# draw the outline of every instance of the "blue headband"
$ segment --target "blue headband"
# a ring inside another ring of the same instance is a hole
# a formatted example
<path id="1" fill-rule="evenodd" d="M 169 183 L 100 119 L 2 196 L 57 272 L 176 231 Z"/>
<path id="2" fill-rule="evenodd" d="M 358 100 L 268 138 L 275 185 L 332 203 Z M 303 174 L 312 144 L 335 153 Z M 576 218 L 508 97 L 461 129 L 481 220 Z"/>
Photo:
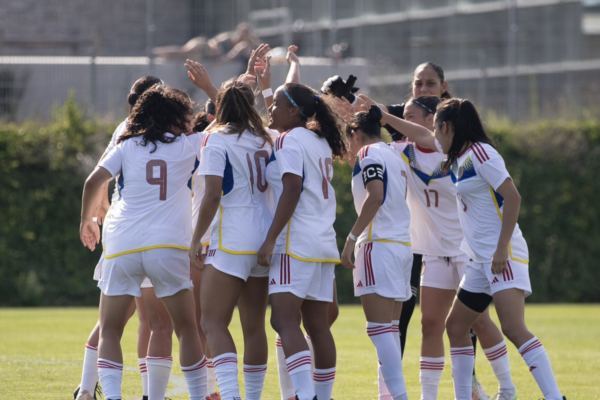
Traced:
<path id="1" fill-rule="evenodd" d="M 420 102 L 414 99 L 411 100 L 411 101 L 416 104 L 418 105 L 427 111 L 431 114 L 435 114 L 435 112 L 431 110 L 431 109 Z"/>
<path id="2" fill-rule="evenodd" d="M 283 90 L 284 93 L 293 106 L 298 108 L 300 113 L 304 118 L 308 119 L 302 110 L 297 104 L 291 97 L 285 88 L 285 87 L 282 86 Z"/>

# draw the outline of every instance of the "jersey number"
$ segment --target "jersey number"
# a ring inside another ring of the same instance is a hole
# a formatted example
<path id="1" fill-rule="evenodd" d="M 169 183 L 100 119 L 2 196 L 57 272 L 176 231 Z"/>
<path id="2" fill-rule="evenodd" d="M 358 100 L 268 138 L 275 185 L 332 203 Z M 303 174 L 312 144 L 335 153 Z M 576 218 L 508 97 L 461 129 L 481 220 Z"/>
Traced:
<path id="1" fill-rule="evenodd" d="M 269 153 L 265 150 L 261 150 L 254 153 L 254 162 L 256 167 L 257 173 L 257 182 L 256 186 L 261 193 L 266 191 L 268 184 L 264 175 L 264 168 L 265 170 L 269 159 Z M 250 178 L 252 190 L 253 195 L 254 193 L 254 177 L 251 158 L 249 153 L 247 153 L 246 158 L 250 174 Z M 261 163 L 261 159 L 264 160 Z"/>
<path id="2" fill-rule="evenodd" d="M 428 208 L 432 207 L 432 202 L 431 202 L 429 193 L 431 193 L 433 198 L 434 198 L 433 207 L 437 208 L 439 204 L 439 195 L 437 190 L 430 190 L 424 189 L 424 191 L 426 198 L 427 202 L 427 206 Z"/>
<path id="3" fill-rule="evenodd" d="M 329 199 L 328 190 L 328 183 L 331 182 L 331 176 L 330 172 L 332 168 L 332 158 L 325 158 L 323 163 L 323 159 L 319 159 L 319 165 L 322 176 L 322 187 L 324 199 Z"/>
<path id="4" fill-rule="evenodd" d="M 151 185 L 159 185 L 159 201 L 165 201 L 167 196 L 167 163 L 163 160 L 150 160 L 146 165 L 146 178 L 147 182 Z M 159 173 L 158 177 L 155 177 L 154 172 L 154 167 L 158 167 Z"/>

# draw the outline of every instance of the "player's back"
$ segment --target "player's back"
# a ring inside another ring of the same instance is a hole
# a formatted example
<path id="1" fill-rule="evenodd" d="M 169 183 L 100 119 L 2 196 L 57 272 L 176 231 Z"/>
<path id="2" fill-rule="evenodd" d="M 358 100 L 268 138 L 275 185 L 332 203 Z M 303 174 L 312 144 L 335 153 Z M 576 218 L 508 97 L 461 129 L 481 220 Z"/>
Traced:
<path id="1" fill-rule="evenodd" d="M 148 247 L 188 247 L 191 239 L 191 190 L 188 184 L 194 169 L 199 147 L 199 137 L 195 135 L 187 136 L 181 135 L 171 143 L 156 142 L 156 146 L 151 143 L 144 145 L 144 139 L 140 137 L 129 139 L 116 146 L 101 164 L 113 174 L 120 173 L 117 184 L 119 192 L 117 200 L 112 206 L 105 233 L 105 250 L 108 257 L 120 253 Z"/>

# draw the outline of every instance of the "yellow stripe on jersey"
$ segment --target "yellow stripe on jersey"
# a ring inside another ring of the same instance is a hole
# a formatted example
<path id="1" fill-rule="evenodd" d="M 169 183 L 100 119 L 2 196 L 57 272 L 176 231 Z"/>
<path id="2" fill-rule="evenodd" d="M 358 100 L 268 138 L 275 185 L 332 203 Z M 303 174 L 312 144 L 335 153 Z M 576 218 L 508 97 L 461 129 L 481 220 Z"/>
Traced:
<path id="1" fill-rule="evenodd" d="M 490 184 L 489 188 L 492 198 L 493 201 L 498 215 L 501 221 L 503 220 L 502 214 L 493 189 Z M 527 264 L 529 263 L 529 260 L 525 260 L 517 258 L 513 256 L 511 243 L 509 242 L 508 248 L 509 252 L 509 255 L 512 260 Z"/>
<path id="2" fill-rule="evenodd" d="M 222 244 L 222 228 L 223 210 L 221 204 L 219 204 L 219 213 L 220 211 L 219 220 L 219 237 L 218 250 L 224 251 L 224 252 L 237 255 L 257 255 L 259 251 L 238 251 L 232 250 L 225 248 Z"/>
<path id="3" fill-rule="evenodd" d="M 300 257 L 292 253 L 289 249 L 290 240 L 291 220 L 290 220 L 287 225 L 286 242 L 286 254 L 297 260 L 305 262 L 317 262 L 321 263 L 328 262 L 336 264 L 342 263 L 340 259 L 316 259 L 306 258 Z"/>
<path id="4" fill-rule="evenodd" d="M 372 241 L 375 242 L 391 243 L 395 243 L 411 247 L 413 245 L 409 242 L 403 242 L 391 240 L 383 239 L 376 239 Z"/>
<path id="5" fill-rule="evenodd" d="M 190 247 L 174 245 L 154 245 L 156 246 L 152 246 L 135 249 L 122 252 L 111 255 L 110 256 L 105 254 L 104 258 L 109 259 L 124 255 L 155 249 L 162 248 L 171 248 L 189 251 Z"/>

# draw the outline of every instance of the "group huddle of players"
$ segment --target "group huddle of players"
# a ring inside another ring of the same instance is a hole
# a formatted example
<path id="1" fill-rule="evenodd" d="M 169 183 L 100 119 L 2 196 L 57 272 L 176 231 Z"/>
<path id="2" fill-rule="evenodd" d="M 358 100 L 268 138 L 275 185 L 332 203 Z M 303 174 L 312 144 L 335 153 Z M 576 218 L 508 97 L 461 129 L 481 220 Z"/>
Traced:
<path id="1" fill-rule="evenodd" d="M 84 185 L 80 234 L 83 245 L 93 250 L 102 237 L 103 254 L 94 274 L 101 292 L 99 320 L 87 343 L 81 384 L 74 394 L 77 400 L 91 400 L 99 382 L 106 399 L 120 400 L 123 363 L 120 341 L 125 326 L 137 306 L 140 323 L 138 350 L 144 399 L 163 400 L 172 368 L 171 341 L 173 330 L 180 343 L 180 362 L 191 399 L 241 399 L 236 348 L 228 327 L 237 305 L 244 338 L 243 370 L 246 400 L 260 400 L 267 370 L 268 348 L 265 316 L 270 296 L 272 326 L 277 333 L 276 346 L 282 400 L 330 400 L 336 373 L 336 346 L 330 328 L 338 316 L 334 270 L 337 263 L 353 271 L 355 296 L 360 297 L 367 323 L 365 328 L 378 356 L 379 399 L 408 399 L 401 363 L 407 329 L 419 285 L 423 333 L 420 363 L 421 400 L 436 399 L 444 364 L 444 332 L 448 333 L 456 400 L 489 399 L 474 375 L 475 341 L 477 337 L 500 385 L 493 399 L 516 400 L 504 336 L 517 347 L 547 400 L 562 400 L 545 348 L 524 324 L 524 297 L 531 295 L 527 245 L 517 223 L 521 199 L 501 157 L 486 134 L 473 103 L 451 96 L 441 67 L 433 63 L 420 64 L 414 72 L 410 99 L 401 105 L 385 106 L 357 93 L 356 78 L 329 77 L 318 92 L 300 82 L 300 60 L 293 45 L 288 50 L 289 73 L 284 84 L 272 90 L 269 45 L 261 44 L 250 56 L 247 72 L 216 87 L 203 66 L 189 59 L 185 64 L 191 81 L 211 98 L 198 116 L 188 95 L 152 76 L 140 78 L 129 93 L 130 115 L 117 129 L 105 153 Z M 351 185 L 357 217 L 340 254 L 335 240 L 336 194 L 331 184 L 335 162 L 354 163 Z M 502 331 L 490 319 L 488 307 L 493 299 Z M 106 187 L 115 178 L 115 192 L 109 205 Z M 262 97 L 268 113 L 266 123 L 256 102 Z M 392 143 L 382 131 L 382 127 L 392 134 Z"/>

